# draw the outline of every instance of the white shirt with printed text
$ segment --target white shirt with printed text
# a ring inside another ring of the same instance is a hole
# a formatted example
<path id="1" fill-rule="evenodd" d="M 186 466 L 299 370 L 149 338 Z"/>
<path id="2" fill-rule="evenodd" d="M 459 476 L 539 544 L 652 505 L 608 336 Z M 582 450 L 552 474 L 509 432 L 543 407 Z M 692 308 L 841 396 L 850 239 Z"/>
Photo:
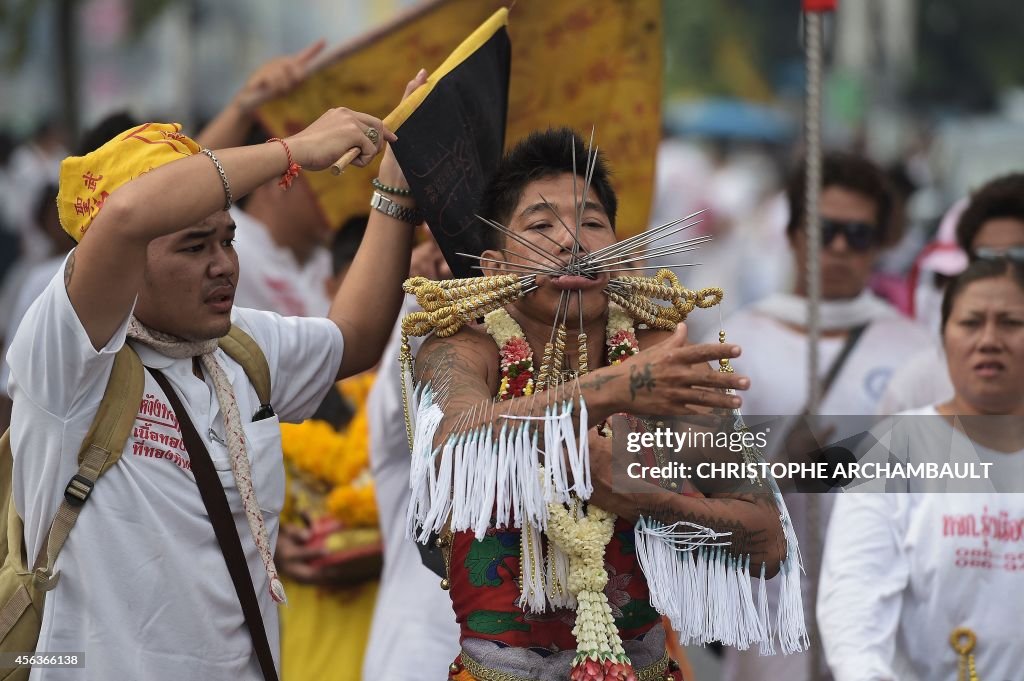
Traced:
<path id="1" fill-rule="evenodd" d="M 148 372 L 133 431 L 118 462 L 99 479 L 56 563 L 61 581 L 47 595 L 37 651 L 45 652 L 85 652 L 85 670 L 32 669 L 31 681 L 135 679 L 176 681 L 182 679 L 262 679 L 237 597 L 192 473 L 176 419 L 162 391 Z M 8 354 L 13 402 L 14 499 L 24 522 L 28 556 L 36 556 L 69 480 L 77 472 L 77 453 L 104 391 L 116 352 L 126 343 L 127 319 L 102 350 L 95 351 L 69 300 L 59 272 L 26 315 Z M 217 349 L 216 357 L 232 383 L 243 422 L 255 490 L 271 540 L 275 543 L 285 484 L 278 421 L 299 421 L 311 415 L 335 380 L 344 344 L 338 327 L 326 319 L 283 318 L 273 313 L 235 308 L 232 321 L 252 336 L 265 354 L 270 367 L 275 418 L 250 421 L 260 404 L 242 368 Z M 231 471 L 220 409 L 211 383 L 194 376 L 191 359 L 176 360 L 132 342 L 144 365 L 162 371 L 174 387 L 206 445 L 223 484 L 250 569 L 272 649 L 277 656 L 279 636 L 277 614 Z"/>

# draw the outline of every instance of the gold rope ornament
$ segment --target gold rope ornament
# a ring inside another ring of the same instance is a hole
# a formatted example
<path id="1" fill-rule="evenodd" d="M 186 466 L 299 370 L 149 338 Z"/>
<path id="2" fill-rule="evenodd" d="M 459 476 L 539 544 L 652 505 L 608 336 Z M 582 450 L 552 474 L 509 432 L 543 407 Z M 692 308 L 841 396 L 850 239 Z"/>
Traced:
<path id="1" fill-rule="evenodd" d="M 410 336 L 425 336 L 433 332 L 440 337 L 450 337 L 466 324 L 523 296 L 527 286 L 533 283 L 533 277 L 523 277 L 515 275 L 499 275 L 435 281 L 422 277 L 413 277 L 403 282 L 403 291 L 414 296 L 422 310 L 408 314 L 401 321 L 401 345 L 399 359 L 402 366 L 402 399 L 405 407 L 407 438 L 411 450 L 413 446 L 412 424 L 409 417 L 406 372 L 411 374 L 414 360 L 409 341 Z"/>
<path id="2" fill-rule="evenodd" d="M 622 307 L 638 322 L 655 329 L 671 331 L 696 308 L 707 309 L 721 303 L 724 296 L 723 289 L 716 287 L 706 288 L 696 291 L 685 288 L 671 270 L 661 268 L 654 277 L 640 276 L 625 276 L 613 278 L 606 289 L 611 300 Z M 669 301 L 671 306 L 658 305 L 655 300 Z"/>
<path id="3" fill-rule="evenodd" d="M 968 627 L 959 627 L 952 632 L 950 638 L 950 645 L 959 656 L 958 671 L 958 681 L 979 681 L 975 664 L 975 658 L 972 652 L 977 642 L 976 634 Z"/>
<path id="4" fill-rule="evenodd" d="M 422 277 L 412 277 L 404 282 L 403 291 L 414 296 L 422 310 L 405 315 L 400 326 L 402 334 L 399 360 L 402 366 L 402 398 L 408 415 L 408 388 L 406 384 L 406 373 L 411 375 L 414 361 L 409 336 L 426 336 L 432 333 L 443 338 L 452 336 L 462 328 L 496 309 L 506 306 L 536 289 L 535 276 L 508 274 L 435 281 Z M 670 269 L 660 269 L 655 276 L 623 276 L 611 278 L 605 290 L 610 300 L 624 308 L 636 322 L 654 329 L 671 331 L 696 308 L 705 309 L 721 304 L 724 294 L 722 288 L 712 287 L 695 291 L 685 288 Z M 541 391 L 549 383 L 558 383 L 566 340 L 566 328 L 563 321 L 557 328 L 552 341 L 545 345 L 536 388 Z M 412 449 L 412 425 L 407 417 L 407 436 Z M 586 347 L 585 333 L 577 337 L 582 349 Z M 579 374 L 586 373 L 590 367 L 581 364 Z M 669 302 L 667 306 L 655 301 Z M 581 348 L 581 359 L 585 356 Z"/>

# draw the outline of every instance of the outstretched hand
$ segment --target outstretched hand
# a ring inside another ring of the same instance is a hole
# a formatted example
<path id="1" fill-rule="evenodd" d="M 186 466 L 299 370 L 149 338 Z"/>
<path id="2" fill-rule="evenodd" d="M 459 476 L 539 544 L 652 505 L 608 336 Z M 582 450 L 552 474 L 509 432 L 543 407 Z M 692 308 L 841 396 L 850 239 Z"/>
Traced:
<path id="1" fill-rule="evenodd" d="M 628 372 L 628 392 L 623 389 L 620 404 L 621 410 L 637 414 L 674 416 L 697 413 L 708 408 L 735 408 L 741 405 L 740 397 L 725 393 L 724 389 L 743 390 L 749 389 L 749 378 L 738 374 L 718 372 L 708 366 L 708 362 L 740 356 L 740 347 L 732 344 L 712 343 L 688 345 L 686 325 L 681 323 L 667 339 L 640 352 L 621 365 L 620 371 Z"/>
<path id="2" fill-rule="evenodd" d="M 243 113 L 250 114 L 263 102 L 286 94 L 305 81 L 309 74 L 309 65 L 322 51 L 326 42 L 322 39 L 293 54 L 280 56 L 267 61 L 253 72 L 235 98 L 236 104 Z"/>

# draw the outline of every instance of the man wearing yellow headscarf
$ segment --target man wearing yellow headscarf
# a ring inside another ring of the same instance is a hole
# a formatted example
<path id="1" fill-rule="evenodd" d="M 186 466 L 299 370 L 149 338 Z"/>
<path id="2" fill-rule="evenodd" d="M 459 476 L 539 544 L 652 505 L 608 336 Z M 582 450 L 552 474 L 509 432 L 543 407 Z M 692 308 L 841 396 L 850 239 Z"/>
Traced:
<path id="1" fill-rule="evenodd" d="M 61 575 L 47 595 L 37 651 L 85 651 L 85 665 L 75 679 L 278 679 L 278 621 L 275 605 L 286 599 L 272 556 L 284 491 L 279 422 L 307 419 L 336 380 L 365 370 L 377 362 L 397 317 L 410 253 L 415 212 L 408 198 L 396 195 L 388 211 L 374 210 L 361 247 L 326 319 L 290 318 L 232 306 L 240 263 L 233 249 L 234 225 L 227 210 L 233 201 L 278 175 L 283 192 L 299 172 L 325 169 L 349 149 L 358 148 L 357 165 L 363 166 L 396 137 L 372 116 L 341 108 L 329 110 L 302 132 L 267 144 L 216 150 L 202 149 L 173 124 L 150 123 L 124 132 L 94 152 L 62 163 L 58 206 L 62 227 L 80 243 L 28 313 L 11 345 L 13 496 L 24 525 L 28 557 L 43 556 L 53 516 L 78 491 L 83 498 L 78 519 L 52 568 Z M 142 401 L 121 457 L 96 483 L 94 497 L 78 483 L 78 450 L 97 411 L 118 352 L 127 342 L 146 368 Z M 263 351 L 270 369 L 272 406 L 261 403 L 241 366 L 217 347 L 232 325 L 247 333 Z M 239 571 L 232 575 L 213 528 L 201 468 L 209 471 L 237 531 Z M 403 179 L 388 148 L 380 173 L 382 184 L 399 186 Z M 255 596 L 248 619 L 244 616 L 238 575 L 248 573 Z M 35 668 L 32 680 L 66 678 L 66 670 Z"/>

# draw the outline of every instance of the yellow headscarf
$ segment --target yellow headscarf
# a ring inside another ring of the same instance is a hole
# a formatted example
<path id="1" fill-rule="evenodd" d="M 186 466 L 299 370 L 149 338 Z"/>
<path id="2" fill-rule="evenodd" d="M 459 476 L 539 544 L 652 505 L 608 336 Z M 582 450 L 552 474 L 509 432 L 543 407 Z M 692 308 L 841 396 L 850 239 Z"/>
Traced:
<path id="1" fill-rule="evenodd" d="M 155 168 L 175 160 L 198 153 L 201 149 L 197 143 L 182 133 L 180 124 L 148 123 L 124 132 L 86 156 L 66 158 L 61 164 L 57 202 L 59 219 L 63 228 L 76 242 L 80 241 L 110 194 L 124 184 Z"/>

